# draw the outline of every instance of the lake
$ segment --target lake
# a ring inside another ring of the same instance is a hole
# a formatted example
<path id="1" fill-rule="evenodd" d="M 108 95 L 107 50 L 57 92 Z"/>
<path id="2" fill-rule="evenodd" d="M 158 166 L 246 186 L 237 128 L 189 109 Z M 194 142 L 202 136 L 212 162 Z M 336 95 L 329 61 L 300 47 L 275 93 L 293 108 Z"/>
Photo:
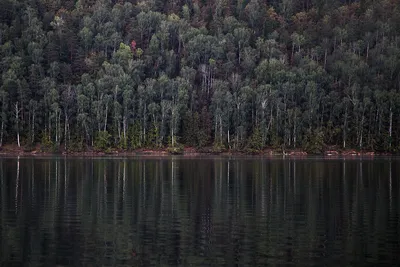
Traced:
<path id="1" fill-rule="evenodd" d="M 235 266 L 291 265 L 296 266 L 392 266 L 400 262 L 400 158 L 335 159 L 313 158 L 295 159 L 248 157 L 185 158 L 181 157 L 125 158 L 0 158 L 0 266 Z"/>

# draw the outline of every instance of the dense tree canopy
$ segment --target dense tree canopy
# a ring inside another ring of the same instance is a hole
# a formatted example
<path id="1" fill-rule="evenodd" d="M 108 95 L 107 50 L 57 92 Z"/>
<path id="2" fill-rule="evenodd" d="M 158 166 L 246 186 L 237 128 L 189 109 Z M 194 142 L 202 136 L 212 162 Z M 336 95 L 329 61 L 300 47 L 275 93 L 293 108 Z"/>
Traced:
<path id="1" fill-rule="evenodd" d="M 400 148 L 400 7 L 398 0 L 336 0 L 332 1 L 312 0 L 185 0 L 164 1 L 106 0 L 51 1 L 47 0 L 0 0 L 0 144 L 11 143 L 28 146 L 39 143 L 44 147 L 53 148 L 62 146 L 70 150 L 94 146 L 99 149 L 114 147 L 129 149 L 185 145 L 198 147 L 211 146 L 234 149 L 261 149 L 265 147 L 300 148 L 316 153 L 328 145 L 344 148 L 353 148 L 397 152 Z"/>

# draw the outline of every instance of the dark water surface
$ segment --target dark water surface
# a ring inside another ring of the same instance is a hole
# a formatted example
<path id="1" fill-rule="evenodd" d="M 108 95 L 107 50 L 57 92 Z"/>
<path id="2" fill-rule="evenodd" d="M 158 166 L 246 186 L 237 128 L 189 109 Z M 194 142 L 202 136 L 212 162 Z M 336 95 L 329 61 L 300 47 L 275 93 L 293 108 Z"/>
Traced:
<path id="1" fill-rule="evenodd" d="M 0 266 L 248 266 L 283 265 L 304 266 L 391 266 L 400 264 L 400 160 L 395 158 L 367 159 L 300 159 L 224 158 L 187 159 L 170 157 L 146 159 L 126 158 L 70 158 L 0 158 Z"/>

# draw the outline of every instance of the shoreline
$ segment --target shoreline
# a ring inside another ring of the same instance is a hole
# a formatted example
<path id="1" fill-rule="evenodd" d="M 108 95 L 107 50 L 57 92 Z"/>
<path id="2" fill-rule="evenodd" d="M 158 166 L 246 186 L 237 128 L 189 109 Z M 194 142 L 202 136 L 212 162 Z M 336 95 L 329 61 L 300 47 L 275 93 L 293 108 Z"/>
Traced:
<path id="1" fill-rule="evenodd" d="M 370 150 L 360 151 L 352 149 L 340 150 L 342 149 L 329 149 L 317 154 L 311 154 L 299 149 L 289 149 L 284 151 L 268 148 L 259 151 L 233 150 L 223 150 L 217 151 L 210 147 L 197 149 L 192 147 L 186 147 L 179 151 L 167 148 L 153 149 L 145 149 L 145 148 L 133 150 L 110 149 L 110 151 L 102 151 L 90 150 L 75 152 L 77 151 L 65 151 L 61 150 L 57 152 L 42 151 L 38 146 L 28 152 L 25 147 L 18 147 L 14 145 L 3 145 L 0 150 L 0 156 L 49 156 L 94 157 L 132 157 L 143 156 L 150 157 L 154 156 L 158 157 L 163 156 L 171 156 L 175 155 L 191 157 L 204 156 L 264 156 L 273 157 L 278 156 L 297 157 L 318 156 L 322 156 L 330 158 L 341 157 L 357 157 L 392 156 L 396 155 L 392 153 L 369 151 Z"/>

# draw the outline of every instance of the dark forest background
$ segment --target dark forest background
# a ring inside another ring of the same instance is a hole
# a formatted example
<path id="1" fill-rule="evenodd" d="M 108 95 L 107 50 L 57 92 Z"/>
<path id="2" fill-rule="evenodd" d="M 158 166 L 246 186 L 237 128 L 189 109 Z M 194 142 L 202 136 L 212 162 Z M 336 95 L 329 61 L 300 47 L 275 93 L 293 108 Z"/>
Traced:
<path id="1" fill-rule="evenodd" d="M 261 150 L 266 147 L 289 149 L 300 148 L 310 152 L 319 152 L 328 147 L 397 152 L 400 148 L 400 5 L 398 0 L 331 1 L 321 0 L 173 0 L 169 1 L 53 0 L 0 0 L 0 145 L 13 143 L 30 148 L 39 143 L 46 149 L 56 150 L 60 148 L 71 150 L 94 148 L 104 150 L 112 148 L 129 149 L 191 146 L 200 148 Z"/>

